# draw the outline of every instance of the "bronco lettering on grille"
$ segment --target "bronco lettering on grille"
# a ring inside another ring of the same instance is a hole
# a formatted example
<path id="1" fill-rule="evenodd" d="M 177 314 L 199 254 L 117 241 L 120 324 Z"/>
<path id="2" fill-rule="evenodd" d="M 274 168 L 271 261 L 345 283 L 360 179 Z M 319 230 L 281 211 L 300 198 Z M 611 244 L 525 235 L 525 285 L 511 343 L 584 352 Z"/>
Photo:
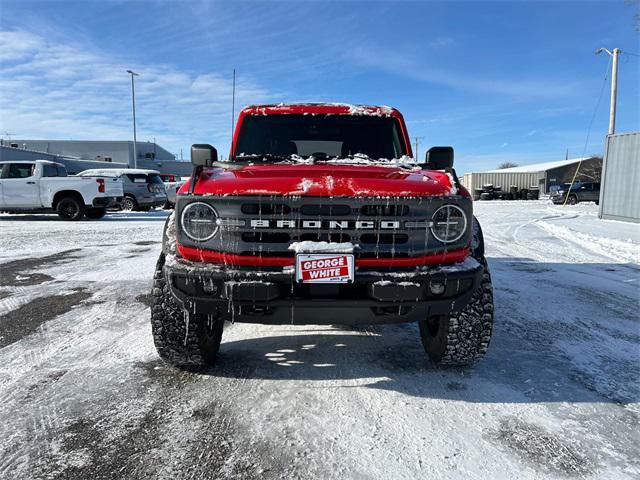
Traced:
<path id="1" fill-rule="evenodd" d="M 381 229 L 392 230 L 401 228 L 401 221 L 376 221 L 370 220 L 362 221 L 340 220 L 280 220 L 258 219 L 250 219 L 250 226 L 253 228 L 281 228 L 320 229 L 345 229 L 354 230 L 365 229 L 369 230 L 374 229 Z"/>

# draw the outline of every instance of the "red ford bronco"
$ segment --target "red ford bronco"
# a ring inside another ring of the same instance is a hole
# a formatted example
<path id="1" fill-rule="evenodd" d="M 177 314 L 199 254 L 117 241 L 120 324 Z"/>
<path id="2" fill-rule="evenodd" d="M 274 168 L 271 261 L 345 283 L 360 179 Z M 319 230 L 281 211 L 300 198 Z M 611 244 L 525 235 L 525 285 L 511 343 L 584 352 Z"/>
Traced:
<path id="1" fill-rule="evenodd" d="M 493 299 L 481 228 L 473 214 L 471 197 L 454 174 L 452 147 L 431 147 L 424 163 L 415 162 L 403 116 L 394 108 L 337 104 L 251 105 L 240 112 L 228 161 L 218 162 L 216 149 L 208 145 L 192 145 L 193 176 L 178 192 L 174 214 L 168 219 L 163 236 L 163 248 L 155 271 L 151 322 L 155 345 L 161 358 L 179 367 L 213 364 L 219 348 L 225 321 L 273 324 L 374 324 L 396 322 L 418 322 L 422 343 L 431 360 L 451 365 L 469 365 L 486 353 L 493 324 Z"/>

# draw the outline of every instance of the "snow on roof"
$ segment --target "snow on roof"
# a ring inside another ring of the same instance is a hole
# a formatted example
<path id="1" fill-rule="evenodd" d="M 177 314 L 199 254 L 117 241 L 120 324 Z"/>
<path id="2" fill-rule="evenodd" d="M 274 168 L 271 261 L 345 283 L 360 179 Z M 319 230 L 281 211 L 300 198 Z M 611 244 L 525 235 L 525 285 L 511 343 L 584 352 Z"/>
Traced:
<path id="1" fill-rule="evenodd" d="M 533 164 L 518 166 L 509 168 L 488 170 L 480 173 L 533 173 L 552 169 L 569 165 L 592 158 L 593 157 L 586 157 L 582 158 L 578 158 Z"/>
<path id="2" fill-rule="evenodd" d="M 80 175 L 85 174 L 94 174 L 98 173 L 99 175 L 108 176 L 109 173 L 113 176 L 119 176 L 125 174 L 147 174 L 156 175 L 160 173 L 156 170 L 147 169 L 119 168 L 97 168 L 95 169 L 88 169 L 81 172 Z"/>
<path id="3" fill-rule="evenodd" d="M 325 113 L 349 115 L 391 116 L 398 114 L 397 110 L 391 107 L 382 105 L 377 106 L 371 105 L 360 105 L 343 103 L 315 102 L 303 102 L 301 103 L 290 103 L 250 105 L 243 109 L 244 114 L 256 114 L 260 115 L 273 114 L 321 114 Z"/>

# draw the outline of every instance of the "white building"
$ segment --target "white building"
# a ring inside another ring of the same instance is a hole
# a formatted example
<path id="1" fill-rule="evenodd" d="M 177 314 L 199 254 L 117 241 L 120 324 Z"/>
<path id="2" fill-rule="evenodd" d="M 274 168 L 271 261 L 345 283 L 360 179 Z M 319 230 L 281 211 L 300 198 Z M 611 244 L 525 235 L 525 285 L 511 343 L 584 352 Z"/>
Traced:
<path id="1" fill-rule="evenodd" d="M 513 185 L 519 189 L 538 189 L 542 193 L 548 193 L 550 186 L 571 182 L 579 166 L 576 181 L 600 181 L 602 166 L 602 159 L 598 157 L 589 157 L 587 158 L 579 158 L 525 165 L 510 168 L 489 170 L 481 172 L 465 173 L 461 181 L 466 188 L 473 194 L 475 189 L 482 189 L 483 185 L 489 184 L 502 187 L 503 191 L 508 191 Z"/>
<path id="2" fill-rule="evenodd" d="M 19 151 L 35 152 L 29 155 L 29 160 L 38 153 L 80 161 L 99 162 L 106 162 L 129 165 L 132 169 L 135 165 L 132 141 L 78 140 L 41 140 L 13 139 L 11 140 L 2 140 L 2 157 L 6 160 L 17 160 L 19 156 L 25 158 Z M 175 155 L 154 142 L 136 142 L 137 167 L 158 170 L 164 173 L 169 173 L 184 176 L 190 175 L 192 167 L 189 162 L 177 161 Z"/>

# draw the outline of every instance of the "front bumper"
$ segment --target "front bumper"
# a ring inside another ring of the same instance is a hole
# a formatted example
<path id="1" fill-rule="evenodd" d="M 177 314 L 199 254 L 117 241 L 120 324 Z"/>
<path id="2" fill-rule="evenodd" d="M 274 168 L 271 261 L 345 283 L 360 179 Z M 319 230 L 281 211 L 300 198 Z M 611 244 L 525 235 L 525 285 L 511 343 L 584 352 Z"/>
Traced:
<path id="1" fill-rule="evenodd" d="M 559 194 L 555 193 L 557 194 L 553 194 L 549 197 L 553 204 L 564 204 L 567 197 L 566 193 Z"/>
<path id="2" fill-rule="evenodd" d="M 188 312 L 199 314 L 214 314 L 236 322 L 271 324 L 371 324 L 414 322 L 432 315 L 446 314 L 461 310 L 470 300 L 473 293 L 480 284 L 484 267 L 470 257 L 465 262 L 448 266 L 400 273 L 392 272 L 356 271 L 354 283 L 340 285 L 326 284 L 296 284 L 293 269 L 263 271 L 235 270 L 231 268 L 212 268 L 212 264 L 183 263 L 178 261 L 164 268 L 164 274 L 174 296 Z M 431 292 L 431 284 L 444 284 L 444 292 L 437 295 Z"/>

